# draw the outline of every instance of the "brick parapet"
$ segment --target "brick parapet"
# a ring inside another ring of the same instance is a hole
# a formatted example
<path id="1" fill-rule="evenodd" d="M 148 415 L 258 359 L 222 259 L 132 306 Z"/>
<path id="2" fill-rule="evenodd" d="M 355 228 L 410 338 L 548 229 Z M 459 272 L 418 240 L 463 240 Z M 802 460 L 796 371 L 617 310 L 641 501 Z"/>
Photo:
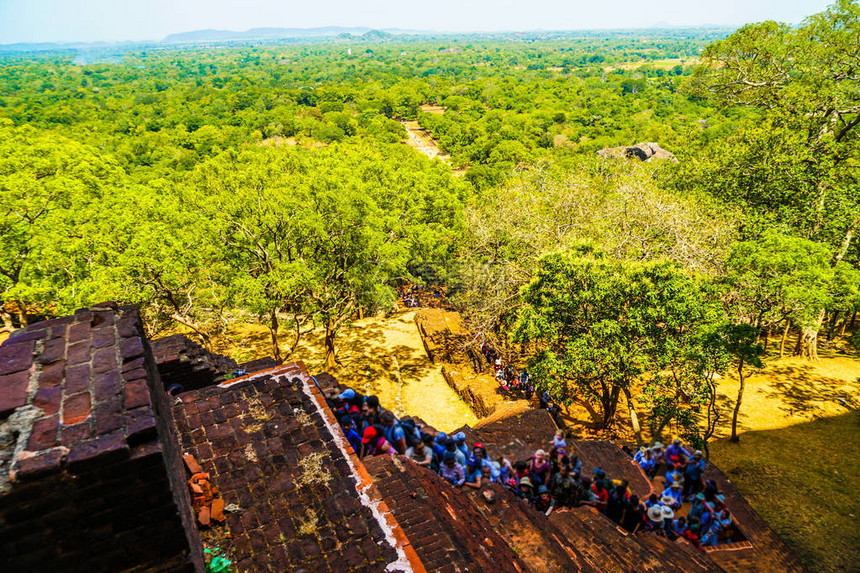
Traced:
<path id="1" fill-rule="evenodd" d="M 159 415 L 165 414 L 164 398 L 135 308 L 101 305 L 79 310 L 72 316 L 40 322 L 14 333 L 0 348 L 0 433 L 7 437 L 0 452 L 0 560 L 13 570 L 104 571 L 135 568 L 142 571 L 202 571 L 202 553 L 185 534 L 180 515 L 191 506 L 174 494 L 168 468 L 176 464 L 176 449 L 167 433 L 159 432 Z"/>

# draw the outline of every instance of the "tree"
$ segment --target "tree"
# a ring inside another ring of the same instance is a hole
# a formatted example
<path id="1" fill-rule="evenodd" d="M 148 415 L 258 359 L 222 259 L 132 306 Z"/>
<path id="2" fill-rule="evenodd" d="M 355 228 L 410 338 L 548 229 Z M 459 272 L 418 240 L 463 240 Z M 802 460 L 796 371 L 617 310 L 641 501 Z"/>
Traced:
<path id="1" fill-rule="evenodd" d="M 688 347 L 695 340 L 690 335 L 703 324 L 713 319 L 712 307 L 698 284 L 668 262 L 628 263 L 611 261 L 600 254 L 581 256 L 570 253 L 545 256 L 540 262 L 536 277 L 523 291 L 524 304 L 519 314 L 515 337 L 518 342 L 535 342 L 538 350 L 529 365 L 534 377 L 558 402 L 569 403 L 579 395 L 584 403 L 599 408 L 593 414 L 601 428 L 613 425 L 620 394 L 625 393 L 630 398 L 631 385 L 635 382 L 662 384 L 666 379 L 662 371 L 682 358 L 678 348 Z M 670 376 L 676 401 L 689 381 L 685 378 Z"/>
<path id="2" fill-rule="evenodd" d="M 48 135 L 28 126 L 17 128 L 0 119 L 0 262 L 0 304 L 13 303 L 20 327 L 27 325 L 27 312 L 46 314 L 71 311 L 90 299 L 94 276 L 105 264 L 103 214 L 98 207 L 108 189 L 120 179 L 121 173 L 111 160 L 100 157 L 95 150 L 65 138 Z M 12 325 L 7 315 L 4 319 L 7 327 Z"/>
<path id="3" fill-rule="evenodd" d="M 860 223 L 860 196 L 856 172 L 860 110 L 860 5 L 854 0 L 838 0 L 824 12 L 808 17 L 799 28 L 768 22 L 745 26 L 727 39 L 713 43 L 703 53 L 703 64 L 697 68 L 691 84 L 693 92 L 711 98 L 720 105 L 754 108 L 758 118 L 739 129 L 739 139 L 746 161 L 734 170 L 723 163 L 713 171 L 725 173 L 720 179 L 734 178 L 736 183 L 722 187 L 740 190 L 739 195 L 751 205 L 769 204 L 771 212 L 778 223 L 790 225 L 802 236 L 831 246 L 834 250 L 831 265 L 835 266 L 848 253 Z M 801 334 L 801 353 L 808 358 L 816 357 L 817 334 L 824 316 L 822 307 L 813 322 L 805 326 Z M 773 154 L 761 143 L 774 138 L 763 135 L 759 123 L 775 137 L 797 142 L 793 153 L 777 153 L 783 159 L 773 164 L 766 159 Z M 750 172 L 763 176 L 748 177 Z"/>
<path id="4" fill-rule="evenodd" d="M 834 272 L 830 265 L 830 251 L 823 245 L 803 238 L 788 236 L 768 230 L 759 240 L 738 242 L 733 245 L 726 263 L 728 272 L 726 278 L 731 290 L 726 300 L 734 309 L 739 319 L 760 330 L 772 323 L 793 320 L 804 330 L 816 324 L 819 319 L 819 310 L 830 304 Z M 811 359 L 817 358 L 815 345 L 803 345 L 807 352 L 814 353 L 806 357 Z"/>
<path id="5" fill-rule="evenodd" d="M 724 342 L 727 352 L 735 359 L 739 384 L 738 394 L 733 412 L 732 419 L 731 442 L 739 442 L 737 431 L 737 422 L 742 402 L 745 386 L 746 373 L 744 369 L 746 366 L 763 367 L 760 358 L 763 352 L 762 346 L 757 343 L 758 335 L 758 330 L 750 325 L 742 324 L 726 326 L 723 332 Z"/>
<path id="6" fill-rule="evenodd" d="M 232 303 L 256 315 L 270 329 L 273 357 L 282 361 L 294 349 L 302 335 L 315 326 L 323 326 L 327 368 L 334 367 L 336 360 L 336 338 L 340 328 L 362 309 L 369 312 L 391 308 L 394 302 L 393 281 L 408 274 L 407 263 L 444 257 L 452 250 L 451 242 L 458 229 L 458 214 L 462 208 L 450 177 L 443 178 L 438 166 L 404 148 L 394 147 L 383 153 L 364 147 L 334 146 L 320 151 L 288 150 L 256 147 L 223 154 L 200 167 L 185 193 L 186 200 L 210 222 L 209 240 L 220 246 L 220 262 L 229 268 L 229 290 Z M 281 353 L 280 332 L 285 325 L 293 335 L 287 355 Z M 408 160 L 414 168 L 405 173 L 400 169 Z"/>

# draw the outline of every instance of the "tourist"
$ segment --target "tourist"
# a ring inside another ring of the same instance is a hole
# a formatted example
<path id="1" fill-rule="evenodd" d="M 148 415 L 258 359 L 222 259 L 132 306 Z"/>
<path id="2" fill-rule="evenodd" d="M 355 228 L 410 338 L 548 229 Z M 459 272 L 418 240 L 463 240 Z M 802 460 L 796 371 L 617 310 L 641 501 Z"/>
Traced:
<path id="1" fill-rule="evenodd" d="M 514 476 L 515 472 L 513 466 L 509 460 L 503 456 L 500 456 L 497 460 L 499 475 L 499 479 L 500 483 L 506 483 L 510 478 Z"/>
<path id="2" fill-rule="evenodd" d="M 541 512 L 548 516 L 551 514 L 555 507 L 555 501 L 550 494 L 547 487 L 544 485 L 540 485 L 537 490 L 538 494 L 536 498 L 533 501 L 534 508 Z"/>
<path id="3" fill-rule="evenodd" d="M 553 439 L 553 446 L 556 450 L 557 454 L 565 455 L 567 446 L 566 441 L 564 437 L 564 433 L 562 430 L 558 430 L 555 435 Z"/>
<path id="4" fill-rule="evenodd" d="M 641 446 L 635 455 L 634 460 L 642 469 L 650 479 L 653 479 L 655 465 L 651 449 L 644 446 Z"/>
<path id="5" fill-rule="evenodd" d="M 687 532 L 688 528 L 688 524 L 686 518 L 683 516 L 681 516 L 672 522 L 672 531 L 676 536 L 681 537 Z"/>
<path id="6" fill-rule="evenodd" d="M 660 499 L 660 505 L 668 507 L 674 510 L 680 507 L 680 503 L 676 508 L 676 500 L 673 496 L 669 495 L 663 495 Z"/>
<path id="7" fill-rule="evenodd" d="M 623 528 L 629 532 L 635 534 L 645 525 L 644 519 L 645 515 L 645 507 L 641 504 L 638 496 L 632 495 L 625 509 L 620 523 Z"/>
<path id="8" fill-rule="evenodd" d="M 481 467 L 488 467 L 495 481 L 499 479 L 499 469 L 491 460 L 486 450 L 481 442 L 476 442 L 471 453 L 481 461 Z"/>
<path id="9" fill-rule="evenodd" d="M 686 449 L 681 446 L 681 441 L 676 438 L 671 445 L 666 448 L 665 453 L 666 461 L 676 467 L 682 466 L 691 455 Z"/>
<path id="10" fill-rule="evenodd" d="M 378 396 L 373 395 L 365 397 L 362 408 L 362 414 L 367 426 L 380 425 L 380 409 Z"/>
<path id="11" fill-rule="evenodd" d="M 430 467 L 433 459 L 433 452 L 431 448 L 427 447 L 423 441 L 419 441 L 415 446 L 408 448 L 405 453 L 405 456 L 420 466 L 426 467 Z"/>
<path id="12" fill-rule="evenodd" d="M 458 463 L 455 454 L 449 451 L 445 454 L 442 466 L 440 468 L 439 475 L 444 479 L 457 487 L 461 486 L 465 480 L 465 474 L 462 465 Z"/>
<path id="13" fill-rule="evenodd" d="M 531 502 L 533 495 L 533 485 L 531 479 L 527 476 L 520 478 L 516 493 L 519 498 L 524 499 L 529 502 Z"/>
<path id="14" fill-rule="evenodd" d="M 490 466 L 481 465 L 481 483 L 484 485 L 488 485 L 492 483 L 497 483 L 499 482 L 498 478 L 493 476 L 492 470 Z"/>
<path id="15" fill-rule="evenodd" d="M 393 413 L 387 410 L 382 412 L 379 417 L 383 428 L 385 437 L 389 443 L 393 445 L 398 454 L 404 454 L 407 447 L 404 430 L 397 422 Z"/>
<path id="16" fill-rule="evenodd" d="M 690 496 L 702 489 L 702 477 L 704 473 L 706 465 L 700 450 L 696 450 L 684 469 L 684 478 L 683 495 L 685 499 L 689 499 Z"/>
<path id="17" fill-rule="evenodd" d="M 663 519 L 662 529 L 661 533 L 671 538 L 672 532 L 672 525 L 674 518 L 674 512 L 671 507 L 665 506 L 667 505 L 662 505 L 661 508 Z"/>
<path id="18" fill-rule="evenodd" d="M 592 481 L 589 477 L 585 476 L 581 478 L 579 483 L 575 505 L 577 506 L 584 505 L 592 505 L 595 499 L 592 489 Z"/>
<path id="19" fill-rule="evenodd" d="M 673 509 L 676 510 L 680 508 L 683 502 L 682 491 L 682 484 L 675 482 L 663 490 L 662 494 L 663 504 L 668 505 Z M 672 501 L 667 503 L 667 499 Z"/>
<path id="20" fill-rule="evenodd" d="M 646 514 L 646 527 L 652 531 L 659 531 L 663 530 L 663 517 L 662 506 L 658 505 L 655 505 L 647 509 Z"/>
<path id="21" fill-rule="evenodd" d="M 560 507 L 572 507 L 575 505 L 578 483 L 575 477 L 571 473 L 569 465 L 562 465 L 559 472 L 553 476 L 550 486 L 554 497 Z"/>
<path id="22" fill-rule="evenodd" d="M 605 488 L 603 479 L 595 479 L 591 488 L 594 495 L 594 501 L 592 504 L 596 509 L 602 513 L 606 512 L 607 505 L 609 497 L 609 491 Z"/>
<path id="23" fill-rule="evenodd" d="M 470 454 L 469 450 L 466 444 L 466 435 L 462 432 L 458 432 L 452 436 L 453 441 L 454 440 L 457 450 L 463 454 L 464 458 L 469 456 Z"/>
<path id="24" fill-rule="evenodd" d="M 338 420 L 342 430 L 348 442 L 356 455 L 360 455 L 362 451 L 362 439 L 357 430 L 351 416 L 347 414 L 341 414 Z"/>
<path id="25" fill-rule="evenodd" d="M 543 449 L 538 449 L 530 460 L 530 473 L 538 479 L 541 484 L 546 484 L 549 476 L 550 464 L 545 459 L 546 453 Z"/>
<path id="26" fill-rule="evenodd" d="M 377 426 L 368 426 L 365 430 L 363 435 L 362 442 L 364 446 L 364 452 L 361 457 L 387 454 L 394 455 L 396 452 L 392 445 L 385 439 L 383 430 Z"/>
<path id="27" fill-rule="evenodd" d="M 434 454 L 434 458 L 438 458 L 438 463 L 441 464 L 444 458 L 446 451 L 444 443 L 448 438 L 446 432 L 438 432 L 435 438 L 434 438 L 432 446 Z"/>
<path id="28" fill-rule="evenodd" d="M 466 460 L 466 456 L 456 447 L 456 442 L 452 438 L 448 438 L 444 443 L 445 448 L 447 453 L 451 453 L 454 455 L 457 462 L 461 467 L 465 467 Z"/>
<path id="29" fill-rule="evenodd" d="M 479 459 L 473 456 L 469 456 L 466 461 L 465 481 L 464 485 L 476 489 L 480 489 L 482 482 L 481 465 Z"/>
<path id="30" fill-rule="evenodd" d="M 615 523 L 620 524 L 628 505 L 627 496 L 627 486 L 623 484 L 615 487 L 610 491 L 607 498 L 606 513 L 607 517 Z"/>

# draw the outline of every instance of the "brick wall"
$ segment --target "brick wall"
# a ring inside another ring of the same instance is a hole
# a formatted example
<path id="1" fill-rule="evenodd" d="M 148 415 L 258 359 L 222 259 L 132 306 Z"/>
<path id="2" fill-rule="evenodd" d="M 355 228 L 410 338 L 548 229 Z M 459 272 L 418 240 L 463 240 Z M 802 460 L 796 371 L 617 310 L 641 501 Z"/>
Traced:
<path id="1" fill-rule="evenodd" d="M 202 554 L 195 528 L 187 526 L 191 510 L 172 426 L 165 395 L 135 309 L 107 305 L 80 310 L 72 316 L 39 323 L 14 333 L 0 348 L 0 566 L 1 571 L 203 571 Z"/>

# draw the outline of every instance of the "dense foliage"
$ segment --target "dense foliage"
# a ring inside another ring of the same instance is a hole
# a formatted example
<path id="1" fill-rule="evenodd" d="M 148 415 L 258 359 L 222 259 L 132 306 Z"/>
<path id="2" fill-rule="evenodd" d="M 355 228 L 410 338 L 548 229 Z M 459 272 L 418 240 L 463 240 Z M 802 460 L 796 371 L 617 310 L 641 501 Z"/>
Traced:
<path id="1" fill-rule="evenodd" d="M 561 401 L 584 400 L 602 425 L 612 425 L 619 396 L 635 391 L 650 409 L 653 434 L 676 422 L 694 439 L 706 440 L 718 412 L 713 375 L 734 366 L 741 378 L 770 335 L 798 332 L 797 352 L 815 360 L 819 329 L 827 326 L 827 339 L 853 329 L 860 300 L 858 141 L 860 118 L 860 9 L 855 1 L 841 0 L 796 28 L 764 22 L 739 29 L 492 36 L 394 37 L 382 34 L 289 44 L 154 46 L 116 52 L 0 54 L 0 311 L 6 329 L 105 299 L 141 304 L 153 332 L 184 324 L 205 343 L 228 323 L 259 321 L 270 330 L 273 356 L 284 360 L 308 330 L 324 326 L 329 364 L 336 358 L 337 330 L 359 313 L 391 309 L 396 286 L 406 281 L 443 281 L 454 302 L 514 358 L 523 350 L 540 384 Z M 598 159 L 596 149 L 655 140 L 678 156 L 679 162 Z M 406 145 L 405 121 L 417 121 L 432 134 L 447 159 L 429 159 Z"/>

